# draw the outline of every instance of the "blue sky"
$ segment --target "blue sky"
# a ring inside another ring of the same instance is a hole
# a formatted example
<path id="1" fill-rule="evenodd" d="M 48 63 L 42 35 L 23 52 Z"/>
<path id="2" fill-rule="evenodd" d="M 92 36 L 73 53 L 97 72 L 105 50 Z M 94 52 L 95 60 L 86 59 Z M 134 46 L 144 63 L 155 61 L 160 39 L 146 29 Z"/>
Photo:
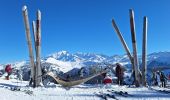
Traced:
<path id="1" fill-rule="evenodd" d="M 133 7 L 135 14 L 136 29 L 137 37 L 137 41 L 138 53 L 141 54 L 142 46 L 142 39 L 143 19 L 144 15 L 148 17 L 149 24 L 148 31 L 148 53 L 156 52 L 161 51 L 170 51 L 170 12 L 170 0 L 1 0 L 0 3 L 0 42 L 0 63 L 12 62 L 17 61 L 30 59 L 28 57 L 28 47 L 26 41 L 25 30 L 23 21 L 22 10 L 22 5 L 27 5 L 29 14 L 30 24 L 36 17 L 36 13 L 37 9 L 40 9 L 42 13 L 42 57 L 44 57 L 51 53 L 59 51 L 64 50 L 68 51 L 72 53 L 79 52 L 83 52 L 100 53 L 108 55 L 121 54 L 125 54 L 124 49 L 112 27 L 111 19 L 114 18 L 124 37 L 132 53 L 131 38 L 129 20 L 129 9 Z"/>

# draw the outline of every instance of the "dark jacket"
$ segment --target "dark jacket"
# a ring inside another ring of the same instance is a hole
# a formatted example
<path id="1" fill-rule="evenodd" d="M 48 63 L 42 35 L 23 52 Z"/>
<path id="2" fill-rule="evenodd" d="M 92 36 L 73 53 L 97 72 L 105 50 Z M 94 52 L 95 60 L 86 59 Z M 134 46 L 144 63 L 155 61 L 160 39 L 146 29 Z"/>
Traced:
<path id="1" fill-rule="evenodd" d="M 122 79 L 124 75 L 123 66 L 119 65 L 121 64 L 115 64 L 117 65 L 116 68 L 116 77 Z"/>

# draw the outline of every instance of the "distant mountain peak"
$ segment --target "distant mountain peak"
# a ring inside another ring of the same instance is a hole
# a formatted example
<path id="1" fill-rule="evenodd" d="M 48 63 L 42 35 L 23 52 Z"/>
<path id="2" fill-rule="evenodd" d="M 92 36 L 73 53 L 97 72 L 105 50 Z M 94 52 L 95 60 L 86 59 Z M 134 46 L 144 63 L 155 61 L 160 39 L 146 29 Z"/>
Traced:
<path id="1" fill-rule="evenodd" d="M 59 51 L 58 54 L 62 55 L 63 54 L 64 55 L 70 53 L 68 51 L 62 50 L 63 51 Z"/>

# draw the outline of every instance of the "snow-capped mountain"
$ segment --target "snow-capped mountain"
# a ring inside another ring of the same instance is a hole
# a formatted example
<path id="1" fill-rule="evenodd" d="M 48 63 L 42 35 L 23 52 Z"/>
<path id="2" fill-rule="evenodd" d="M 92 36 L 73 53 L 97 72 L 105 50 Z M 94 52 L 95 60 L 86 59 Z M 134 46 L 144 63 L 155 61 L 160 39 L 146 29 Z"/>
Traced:
<path id="1" fill-rule="evenodd" d="M 109 56 L 101 54 L 87 53 L 83 53 L 79 52 L 74 54 L 72 54 L 66 51 L 59 51 L 61 52 L 54 53 L 46 57 L 45 59 L 52 58 L 53 58 L 60 61 L 69 62 L 93 62 L 98 63 L 105 62 L 109 63 L 124 62 L 129 62 L 129 60 L 127 56 L 128 55 L 119 55 Z"/>
<path id="2" fill-rule="evenodd" d="M 130 61 L 127 55 L 119 55 L 109 56 L 101 54 L 87 53 L 80 53 L 82 52 L 75 53 L 73 54 L 66 51 L 62 51 L 51 54 L 44 59 L 45 62 L 55 64 L 57 64 L 61 67 L 57 67 L 60 69 L 65 72 L 70 70 L 74 68 L 89 67 L 91 65 L 93 65 L 99 63 L 105 63 L 114 64 L 118 62 L 125 66 L 125 68 L 130 69 L 131 69 Z M 148 69 L 152 69 L 156 67 L 166 67 L 170 66 L 170 52 L 156 52 L 158 53 L 154 53 L 148 54 L 147 63 L 148 65 Z M 141 66 L 142 59 L 140 54 L 139 57 L 139 63 Z"/>
<path id="3" fill-rule="evenodd" d="M 42 67 L 45 67 L 49 69 L 50 70 L 59 70 L 65 73 L 75 68 L 79 69 L 83 67 L 90 67 L 97 64 L 101 63 L 105 63 L 114 64 L 118 62 L 125 66 L 126 69 L 130 71 L 131 69 L 130 61 L 127 55 L 119 55 L 109 56 L 101 54 L 87 53 L 80 53 L 82 52 L 75 53 L 73 54 L 66 51 L 61 51 L 59 52 L 58 52 L 51 54 L 48 56 L 42 59 Z M 160 52 L 156 53 L 153 53 L 148 55 L 148 59 L 147 60 L 148 64 L 148 68 L 149 70 L 155 68 L 162 67 L 166 67 L 167 69 L 170 65 L 170 52 Z M 12 64 L 12 66 L 16 69 L 22 70 L 23 72 L 27 72 L 30 70 L 29 61 L 20 61 L 22 62 L 17 62 Z M 4 70 L 2 69 L 6 66 L 2 64 L 0 64 L 0 70 Z M 139 56 L 139 62 L 141 66 L 141 56 Z"/>
<path id="4" fill-rule="evenodd" d="M 50 55 L 47 57 L 46 58 L 46 59 L 50 57 L 54 58 L 61 61 L 75 62 L 80 61 L 87 61 L 98 62 L 102 62 L 109 58 L 108 56 L 99 54 L 87 53 L 83 53 L 79 52 L 74 54 L 72 54 L 66 51 L 59 51 L 61 52 L 54 53 Z"/>
<path id="5" fill-rule="evenodd" d="M 158 62 L 170 64 L 170 52 L 160 52 L 156 53 L 153 53 L 148 55 L 148 60 L 149 62 L 153 61 L 157 61 Z"/>
<path id="6" fill-rule="evenodd" d="M 95 62 L 97 63 L 104 62 L 113 64 L 117 62 L 128 64 L 130 64 L 130 63 L 129 59 L 127 55 L 119 55 L 109 56 L 101 54 L 87 53 L 83 53 L 79 52 L 74 54 L 72 54 L 66 51 L 62 51 L 52 54 L 45 58 L 46 59 L 50 58 L 50 57 L 60 61 L 69 62 Z M 156 52 L 158 53 L 154 53 L 148 54 L 148 59 L 147 57 L 148 66 L 151 63 L 155 62 L 160 63 L 164 63 L 168 65 L 170 65 L 170 52 Z M 139 56 L 139 61 L 141 64 L 141 56 Z"/>
<path id="7" fill-rule="evenodd" d="M 101 54 L 87 53 L 82 53 L 80 52 L 72 54 L 67 51 L 61 51 L 54 53 L 42 59 L 42 63 L 50 63 L 56 65 L 65 67 L 69 69 L 76 67 L 79 68 L 88 66 L 92 64 L 101 63 L 107 63 L 114 64 L 118 62 L 123 64 L 124 65 L 129 65 L 130 63 L 130 61 L 127 55 L 119 55 L 109 56 Z M 148 60 L 147 58 L 148 66 L 149 67 L 153 67 L 164 66 L 169 66 L 170 64 L 170 52 L 159 52 L 155 53 L 152 53 L 148 55 Z M 20 66 L 29 65 L 29 62 L 27 61 L 20 61 L 22 62 L 17 62 L 13 64 L 11 65 L 19 68 Z M 141 56 L 139 56 L 139 62 L 141 65 Z M 3 64 L 0 64 L 1 68 L 2 68 Z"/>

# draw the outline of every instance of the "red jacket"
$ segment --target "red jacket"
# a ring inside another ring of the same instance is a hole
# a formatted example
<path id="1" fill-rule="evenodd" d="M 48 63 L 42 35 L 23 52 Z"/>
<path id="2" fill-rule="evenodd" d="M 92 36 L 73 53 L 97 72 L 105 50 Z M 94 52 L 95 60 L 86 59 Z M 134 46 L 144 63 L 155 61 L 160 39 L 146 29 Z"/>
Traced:
<path id="1" fill-rule="evenodd" d="M 109 77 L 105 77 L 103 83 L 106 84 L 111 84 L 112 83 L 112 79 Z"/>
<path id="2" fill-rule="evenodd" d="M 11 65 L 6 65 L 5 72 L 9 73 L 13 72 L 12 71 Z"/>

